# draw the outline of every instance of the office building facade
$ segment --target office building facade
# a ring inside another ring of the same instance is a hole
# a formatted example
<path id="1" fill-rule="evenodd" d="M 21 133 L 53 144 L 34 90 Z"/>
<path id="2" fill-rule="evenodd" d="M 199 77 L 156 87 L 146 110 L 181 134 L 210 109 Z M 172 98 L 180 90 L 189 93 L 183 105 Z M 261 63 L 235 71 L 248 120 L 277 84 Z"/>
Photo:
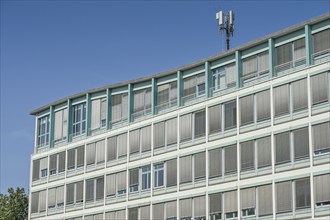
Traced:
<path id="1" fill-rule="evenodd" d="M 34 152 L 31 159 L 29 219 L 119 219 L 163 219 L 170 220 L 211 219 L 321 219 L 330 217 L 330 14 L 326 14 L 231 50 L 177 69 L 115 85 L 111 85 L 70 96 L 35 110 L 31 113 L 36 119 Z"/>

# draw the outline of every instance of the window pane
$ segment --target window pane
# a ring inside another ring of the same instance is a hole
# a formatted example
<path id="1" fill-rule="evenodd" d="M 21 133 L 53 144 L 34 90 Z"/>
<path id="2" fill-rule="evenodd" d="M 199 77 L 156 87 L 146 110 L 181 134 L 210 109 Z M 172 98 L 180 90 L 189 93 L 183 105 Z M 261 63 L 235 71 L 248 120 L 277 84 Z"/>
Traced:
<path id="1" fill-rule="evenodd" d="M 103 140 L 96 142 L 96 163 L 103 163 L 105 160 L 105 141 Z"/>
<path id="2" fill-rule="evenodd" d="M 118 157 L 122 157 L 127 155 L 127 133 L 122 134 L 117 136 Z"/>
<path id="3" fill-rule="evenodd" d="M 96 180 L 96 199 L 103 199 L 104 197 L 104 178 L 102 177 L 97 179 Z"/>
<path id="4" fill-rule="evenodd" d="M 277 116 L 289 113 L 289 85 L 288 84 L 274 88 L 273 93 L 274 91 L 275 116 Z"/>
<path id="5" fill-rule="evenodd" d="M 109 138 L 107 140 L 107 161 L 113 160 L 117 158 L 117 136 Z"/>
<path id="6" fill-rule="evenodd" d="M 192 136 L 192 120 L 191 118 L 192 114 L 186 114 L 188 115 L 181 116 L 180 119 L 180 140 L 183 141 L 191 140 Z"/>
<path id="7" fill-rule="evenodd" d="M 257 140 L 257 150 L 258 164 L 258 168 L 267 167 L 267 166 L 271 166 L 271 138 L 270 136 L 258 139 Z"/>
<path id="8" fill-rule="evenodd" d="M 308 158 L 309 156 L 309 138 L 308 127 L 307 127 L 305 128 L 304 128 L 293 131 L 294 141 L 294 152 L 295 160 L 303 158 Z"/>
<path id="9" fill-rule="evenodd" d="M 221 193 L 217 193 L 215 194 L 210 194 L 209 197 L 210 214 L 215 213 L 220 213 L 222 212 L 221 197 Z"/>
<path id="10" fill-rule="evenodd" d="M 277 213 L 286 212 L 292 211 L 292 188 L 291 181 L 287 181 L 287 182 L 276 183 L 276 195 Z"/>
<path id="11" fill-rule="evenodd" d="M 164 219 L 165 209 L 164 211 L 165 207 L 164 209 L 164 203 L 159 203 L 161 204 L 157 204 L 153 205 L 153 219 L 157 220 L 156 219 L 162 220 Z"/>
<path id="12" fill-rule="evenodd" d="M 177 212 L 176 208 L 177 206 L 177 202 L 175 201 L 171 201 L 173 202 L 167 202 L 166 205 L 166 216 L 167 220 L 169 218 L 176 218 L 177 214 L 176 216 Z"/>
<path id="13" fill-rule="evenodd" d="M 254 141 L 252 140 L 253 141 L 244 142 L 240 144 L 241 148 L 241 169 L 242 171 L 247 170 L 254 169 Z"/>
<path id="14" fill-rule="evenodd" d="M 116 194 L 116 174 L 111 174 L 106 176 L 106 196 L 112 196 Z"/>
<path id="15" fill-rule="evenodd" d="M 205 178 L 206 174 L 206 166 L 205 162 L 206 160 L 206 156 L 205 152 L 200 152 L 202 153 L 195 154 L 194 157 L 195 178 L 195 180 L 202 178 Z"/>
<path id="16" fill-rule="evenodd" d="M 182 199 L 184 200 L 180 200 L 180 218 L 188 217 L 192 217 L 192 199 Z"/>
<path id="17" fill-rule="evenodd" d="M 328 94 L 329 89 L 328 78 L 328 73 L 323 73 L 311 77 L 311 86 L 312 100 L 312 104 L 314 105 L 325 102 L 328 102 L 329 99 Z"/>
<path id="18" fill-rule="evenodd" d="M 275 135 L 275 139 L 276 157 L 276 164 L 284 163 L 286 162 L 290 162 L 290 132 L 287 132 L 283 133 Z"/>
<path id="19" fill-rule="evenodd" d="M 89 201 L 94 200 L 94 179 L 88 179 L 90 180 L 86 180 L 86 201 Z"/>
<path id="20" fill-rule="evenodd" d="M 296 209 L 307 208 L 311 207 L 310 206 L 311 201 L 310 200 L 310 181 L 309 177 L 307 178 L 306 178 L 298 180 L 295 181 L 296 185 L 295 184 L 296 198 Z"/>
<path id="21" fill-rule="evenodd" d="M 174 186 L 178 185 L 177 184 L 177 159 L 173 159 L 171 160 L 170 160 L 166 162 L 167 168 L 167 187 Z"/>
<path id="22" fill-rule="evenodd" d="M 224 148 L 225 152 L 225 174 L 237 173 L 237 148 L 236 144 L 233 145 L 229 146 Z"/>
<path id="23" fill-rule="evenodd" d="M 255 189 L 254 187 L 252 188 L 241 189 L 240 194 L 241 192 L 241 210 L 251 208 L 255 209 L 256 205 L 256 196 Z"/>
<path id="24" fill-rule="evenodd" d="M 224 115 L 225 121 L 225 130 L 226 130 L 237 127 L 236 126 L 236 100 L 229 102 L 224 104 L 225 112 L 225 117 Z"/>
<path id="25" fill-rule="evenodd" d="M 151 126 L 148 126 L 141 129 L 141 151 L 143 152 L 150 151 L 151 149 Z"/>
<path id="26" fill-rule="evenodd" d="M 241 98 L 240 99 L 240 111 L 241 121 L 241 125 L 245 125 L 248 124 L 253 123 L 254 119 L 254 101 L 253 95 L 251 95 Z"/>
<path id="27" fill-rule="evenodd" d="M 329 204 L 330 200 L 330 186 L 329 188 L 330 180 L 330 174 L 324 174 L 326 175 L 314 176 L 314 183 L 315 201 L 316 205 L 318 206 L 323 204 L 324 205 Z"/>
<path id="28" fill-rule="evenodd" d="M 132 154 L 136 153 L 140 151 L 140 131 L 138 128 L 137 130 L 131 131 L 129 132 L 130 142 L 130 154 Z"/>
<path id="29" fill-rule="evenodd" d="M 169 145 L 177 143 L 177 118 L 172 118 L 174 119 L 167 120 L 166 123 L 167 142 L 167 145 Z"/>
<path id="30" fill-rule="evenodd" d="M 224 212 L 227 213 L 233 212 L 237 212 L 237 191 L 228 191 L 230 192 L 225 192 L 224 195 Z"/>
<path id="31" fill-rule="evenodd" d="M 330 147 L 330 134 L 329 136 L 330 130 L 330 123 L 328 122 L 320 124 L 318 124 L 313 126 L 313 142 L 314 152 L 315 154 L 320 153 L 321 153 L 325 150 L 329 149 Z"/>
<path id="32" fill-rule="evenodd" d="M 192 180 L 192 169 L 191 156 L 180 157 L 180 183 L 184 183 L 191 182 Z"/>
<path id="33" fill-rule="evenodd" d="M 195 113 L 195 138 L 196 138 L 200 137 L 205 136 L 205 131 L 206 133 L 205 126 L 205 110 L 200 112 Z"/>
<path id="34" fill-rule="evenodd" d="M 258 123 L 260 121 L 266 120 L 270 118 L 270 90 L 265 90 L 267 91 L 260 92 L 256 94 L 257 115 L 257 119 Z"/>
<path id="35" fill-rule="evenodd" d="M 221 105 L 217 105 L 215 106 L 209 107 L 209 130 L 210 134 L 215 133 L 221 131 Z"/>
<path id="36" fill-rule="evenodd" d="M 215 177 L 221 176 L 222 174 L 222 167 L 221 169 L 222 161 L 222 148 L 217 148 L 219 149 L 210 150 L 209 153 L 209 166 L 210 178 Z"/>
<path id="37" fill-rule="evenodd" d="M 276 65 L 280 65 L 292 61 L 292 43 L 287 43 L 287 44 L 280 46 L 276 48 Z"/>
<path id="38" fill-rule="evenodd" d="M 94 164 L 95 164 L 95 153 L 96 155 L 95 148 L 95 143 L 90 143 L 92 144 L 88 144 L 86 148 L 86 158 L 87 156 L 86 161 L 87 165 Z"/>
<path id="39" fill-rule="evenodd" d="M 154 146 L 155 150 L 157 148 L 164 147 L 165 145 L 165 122 L 159 122 L 161 123 L 154 124 Z"/>
<path id="40" fill-rule="evenodd" d="M 194 214 L 195 218 L 198 217 L 205 217 L 206 215 L 206 197 L 204 196 L 199 196 L 201 197 L 196 197 L 193 199 L 194 205 Z"/>
<path id="41" fill-rule="evenodd" d="M 314 52 L 314 53 L 318 53 L 325 50 L 330 49 L 330 29 L 326 29 L 326 30 L 313 34 Z"/>
<path id="42" fill-rule="evenodd" d="M 303 79 L 292 83 L 292 91 L 293 111 L 295 112 L 307 108 L 307 96 L 308 98 L 307 89 L 307 79 Z"/>
<path id="43" fill-rule="evenodd" d="M 268 185 L 266 185 L 258 187 L 258 212 L 259 216 L 271 215 L 272 213 L 272 205 L 273 207 L 272 200 L 272 185 L 270 184 Z"/>

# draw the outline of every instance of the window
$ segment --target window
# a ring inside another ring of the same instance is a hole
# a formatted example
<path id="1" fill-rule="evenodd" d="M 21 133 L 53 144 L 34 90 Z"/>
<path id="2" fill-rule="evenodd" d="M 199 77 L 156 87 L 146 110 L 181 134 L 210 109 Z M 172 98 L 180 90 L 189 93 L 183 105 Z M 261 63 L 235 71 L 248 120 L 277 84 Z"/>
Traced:
<path id="1" fill-rule="evenodd" d="M 73 131 L 73 136 L 81 135 L 81 134 L 85 133 L 86 129 L 86 103 L 82 103 L 80 104 L 74 105 L 72 109 L 73 111 L 73 122 L 72 124 L 73 128 L 72 133 Z"/>
<path id="2" fill-rule="evenodd" d="M 87 166 L 90 165 L 95 165 L 99 164 L 104 163 L 105 159 L 105 141 L 103 140 L 96 142 L 88 144 L 87 143 L 86 150 L 86 162 Z"/>
<path id="3" fill-rule="evenodd" d="M 313 56 L 315 62 L 316 61 L 320 59 L 325 58 L 328 56 L 329 56 L 330 42 L 330 29 L 326 29 L 326 30 L 318 32 L 314 34 L 313 35 L 313 40 L 314 52 Z"/>
<path id="4" fill-rule="evenodd" d="M 66 205 L 77 204 L 82 203 L 83 201 L 83 181 L 82 181 L 74 183 L 68 184 L 67 183 L 66 198 Z"/>
<path id="5" fill-rule="evenodd" d="M 220 220 L 222 215 L 221 216 L 222 210 L 222 204 L 221 193 L 217 193 L 215 194 L 210 194 L 209 197 L 209 206 L 210 220 Z"/>
<path id="6" fill-rule="evenodd" d="M 241 122 L 241 126 L 243 125 L 250 124 L 254 122 L 254 97 L 253 95 L 249 95 L 242 98 L 240 98 L 240 108 Z"/>
<path id="7" fill-rule="evenodd" d="M 116 194 L 116 176 L 118 176 L 118 174 L 109 174 L 111 175 L 106 175 L 106 196 L 108 197 L 115 196 Z"/>
<path id="8" fill-rule="evenodd" d="M 68 122 L 67 124 L 68 112 L 66 108 L 62 110 L 60 110 L 55 112 L 55 117 L 54 134 L 54 142 L 56 143 L 66 139 L 67 135 L 67 130 Z"/>
<path id="9" fill-rule="evenodd" d="M 235 100 L 228 102 L 224 104 L 224 110 L 225 116 L 224 114 L 225 130 L 227 130 L 232 129 L 236 127 L 236 121 L 237 123 L 236 116 L 236 100 Z"/>
<path id="10" fill-rule="evenodd" d="M 150 133 L 151 135 L 151 126 L 148 126 L 143 128 L 130 131 L 130 154 L 149 151 L 151 150 L 151 138 Z"/>
<path id="11" fill-rule="evenodd" d="M 139 90 L 134 92 L 134 100 L 133 117 L 136 118 L 145 115 L 152 113 L 151 112 L 151 88 L 146 88 L 148 89 Z"/>
<path id="12" fill-rule="evenodd" d="M 274 88 L 274 98 L 275 112 L 275 116 L 278 116 L 289 113 L 289 84 L 287 84 L 277 87 Z"/>
<path id="13" fill-rule="evenodd" d="M 221 124 L 222 120 L 221 119 L 221 106 L 220 104 L 208 108 L 209 114 L 209 133 L 211 134 L 219 132 L 221 132 L 222 129 L 220 128 L 222 127 Z"/>
<path id="14" fill-rule="evenodd" d="M 194 212 L 194 216 L 196 220 L 206 220 L 206 197 L 204 196 L 201 196 L 193 198 Z"/>
<path id="15" fill-rule="evenodd" d="M 121 211 L 116 211 L 106 212 L 105 215 L 105 219 L 117 220 L 121 220 L 126 218 L 126 210 L 119 210 Z"/>
<path id="16" fill-rule="evenodd" d="M 223 193 L 224 195 L 224 208 L 225 218 L 228 219 L 232 218 L 237 217 L 238 210 L 237 205 L 237 191 L 231 191 Z"/>
<path id="17" fill-rule="evenodd" d="M 255 169 L 255 159 L 254 154 L 255 156 L 254 147 L 254 142 L 253 140 L 251 141 L 244 142 L 240 144 L 241 148 L 241 170 L 244 171 L 248 170 Z"/>
<path id="18" fill-rule="evenodd" d="M 272 137 L 268 136 L 256 140 L 255 145 L 256 143 L 257 159 L 257 165 L 258 169 L 271 166 L 271 138 Z"/>
<path id="19" fill-rule="evenodd" d="M 144 206 L 139 208 L 140 214 L 140 220 L 146 219 L 145 220 L 151 219 L 150 216 L 150 205 L 146 205 L 148 206 Z"/>
<path id="20" fill-rule="evenodd" d="M 276 164 L 286 163 L 291 162 L 291 155 L 294 151 L 294 153 L 292 156 L 293 160 L 296 161 L 301 159 L 305 159 L 309 157 L 309 147 L 308 128 L 306 127 L 307 128 L 298 129 L 291 132 L 286 132 L 278 134 L 275 135 L 276 160 Z M 293 138 L 293 141 L 290 140 Z"/>
<path id="21" fill-rule="evenodd" d="M 48 190 L 48 207 L 49 209 L 57 207 L 61 207 L 64 206 L 64 186 L 59 186 L 61 187 L 52 188 Z"/>
<path id="22" fill-rule="evenodd" d="M 260 76 L 264 74 L 268 73 L 269 67 L 269 58 L 268 51 L 267 51 L 251 56 L 242 60 L 242 71 L 243 79 L 245 80 Z"/>
<path id="23" fill-rule="evenodd" d="M 120 135 L 108 138 L 107 141 L 107 161 L 115 160 L 121 158 L 126 157 L 127 153 L 127 133 L 125 133 Z"/>
<path id="24" fill-rule="evenodd" d="M 167 187 L 176 186 L 177 184 L 177 159 L 172 159 L 166 162 L 166 169 Z"/>
<path id="25" fill-rule="evenodd" d="M 48 173 L 48 159 L 46 158 L 41 158 L 43 159 L 34 160 L 33 163 L 32 180 L 33 181 L 39 180 L 41 178 L 47 177 Z"/>
<path id="26" fill-rule="evenodd" d="M 44 191 L 34 192 L 32 192 L 31 195 L 31 213 L 42 213 L 46 211 L 46 190 L 42 190 Z"/>
<path id="27" fill-rule="evenodd" d="M 48 158 L 42 158 L 44 159 L 40 159 L 40 177 L 43 178 L 43 177 L 47 177 L 48 173 Z"/>
<path id="28" fill-rule="evenodd" d="M 50 119 L 49 115 L 43 117 L 38 119 L 38 137 L 37 139 L 38 143 L 38 147 L 42 147 L 48 145 L 49 145 L 49 137 L 50 123 Z"/>
<path id="29" fill-rule="evenodd" d="M 128 219 L 132 220 L 136 220 L 140 219 L 137 217 L 139 216 L 138 213 L 138 208 L 129 208 L 128 211 Z"/>
<path id="30" fill-rule="evenodd" d="M 195 181 L 197 181 L 201 179 L 205 179 L 206 175 L 206 154 L 205 152 L 201 152 L 194 155 L 194 175 Z"/>
<path id="31" fill-rule="evenodd" d="M 316 207 L 329 206 L 330 204 L 330 190 L 329 186 L 330 182 L 330 174 L 326 174 L 324 175 L 314 176 L 314 187 L 315 203 Z"/>
<path id="32" fill-rule="evenodd" d="M 256 93 L 255 97 L 256 101 L 256 108 L 257 122 L 259 122 L 265 120 L 270 119 L 270 90 L 266 90 L 261 92 Z"/>
<path id="33" fill-rule="evenodd" d="M 310 208 L 311 203 L 310 192 L 310 178 L 308 177 L 309 178 L 300 179 L 295 181 L 295 185 L 296 203 L 295 201 L 296 206 L 296 210 L 299 209 Z"/>
<path id="34" fill-rule="evenodd" d="M 106 115 L 107 103 L 106 98 L 98 98 L 100 99 L 95 99 L 91 101 L 91 107 L 92 105 L 91 114 L 91 130 L 97 130 L 101 128 L 105 128 L 106 126 Z"/>
<path id="35" fill-rule="evenodd" d="M 181 116 L 180 117 L 180 139 L 182 142 L 191 140 L 192 139 L 199 138 L 205 136 L 206 128 L 205 110 L 202 111 L 188 114 Z"/>
<path id="36" fill-rule="evenodd" d="M 272 209 L 273 205 L 272 200 L 272 185 L 270 184 L 268 185 L 259 186 L 257 189 L 258 191 L 258 216 L 260 217 L 270 215 L 272 215 L 273 211 Z"/>
<path id="37" fill-rule="evenodd" d="M 316 124 L 318 125 L 313 125 L 312 129 L 313 131 L 313 143 L 314 155 L 319 155 L 330 152 L 330 134 L 329 136 L 330 130 L 330 122 L 324 122 L 326 123 Z"/>
<path id="38" fill-rule="evenodd" d="M 236 173 L 237 173 L 237 148 L 236 144 L 232 145 L 231 145 L 224 148 L 225 166 L 225 175 L 230 175 Z"/>
<path id="39" fill-rule="evenodd" d="M 199 96 L 203 96 L 205 93 L 205 73 L 201 73 L 197 75 L 196 75 L 186 78 L 183 79 L 183 102 L 191 101 Z"/>
<path id="40" fill-rule="evenodd" d="M 82 146 L 77 148 L 68 150 L 68 157 L 67 168 L 68 170 L 75 169 L 79 168 L 84 166 L 84 155 L 85 151 L 84 146 Z"/>
<path id="41" fill-rule="evenodd" d="M 85 198 L 86 196 L 86 202 L 100 200 L 104 198 L 104 177 L 98 177 L 100 178 L 90 179 L 86 180 L 86 192 Z"/>
<path id="42" fill-rule="evenodd" d="M 160 111 L 164 110 L 166 109 L 177 105 L 177 83 L 175 80 L 174 82 L 168 83 L 161 85 L 157 86 L 157 110 Z"/>
<path id="43" fill-rule="evenodd" d="M 65 158 L 66 154 L 65 151 L 58 154 L 52 155 L 48 158 L 50 158 L 49 165 L 49 171 L 50 175 L 54 175 L 65 171 Z"/>
<path id="44" fill-rule="evenodd" d="M 190 198 L 188 199 L 184 199 L 179 201 L 180 215 L 180 220 L 190 220 L 192 217 L 192 199 Z"/>
<path id="45" fill-rule="evenodd" d="M 326 72 L 324 73 L 312 76 L 311 79 L 311 87 L 312 105 L 314 106 L 323 103 L 328 103 L 329 99 L 329 74 Z"/>
<path id="46" fill-rule="evenodd" d="M 150 189 L 151 179 L 151 172 L 150 165 L 148 165 L 143 167 L 142 168 L 142 190 Z"/>
<path id="47" fill-rule="evenodd" d="M 164 186 L 164 164 L 156 164 L 158 165 L 154 165 L 154 187 L 159 187 Z"/>
<path id="48" fill-rule="evenodd" d="M 126 171 L 121 172 L 116 174 L 117 184 L 117 195 L 122 195 L 126 194 Z"/>
<path id="49" fill-rule="evenodd" d="M 255 216 L 256 214 L 256 191 L 254 187 L 252 188 L 241 189 L 240 194 L 241 192 L 241 212 L 243 217 L 248 216 Z"/>
<path id="50" fill-rule="evenodd" d="M 165 216 L 164 207 L 165 209 L 165 205 L 164 203 L 160 203 L 158 204 L 154 204 L 153 207 L 153 218 L 151 219 L 161 219 L 163 220 Z"/>
<path id="51" fill-rule="evenodd" d="M 111 121 L 112 125 L 118 124 L 119 123 L 126 122 L 128 118 L 128 93 L 121 93 L 123 94 L 113 95 L 112 98 L 111 102 L 112 104 L 111 117 Z"/>
<path id="52" fill-rule="evenodd" d="M 223 162 L 222 155 L 222 148 L 216 148 L 218 149 L 210 150 L 209 153 L 209 177 L 212 178 L 222 176 L 222 160 Z"/>
<path id="53" fill-rule="evenodd" d="M 131 169 L 129 172 L 129 182 L 130 192 L 134 192 L 139 191 L 139 168 L 134 168 L 136 169 Z"/>
<path id="54" fill-rule="evenodd" d="M 213 89 L 214 91 L 219 90 L 223 90 L 229 88 L 235 87 L 236 85 L 236 78 L 235 67 L 235 63 L 232 63 L 225 66 L 217 68 L 213 70 L 212 69 L 213 77 Z"/>
<path id="55" fill-rule="evenodd" d="M 166 219 L 169 220 L 176 220 L 177 218 L 177 211 L 176 209 L 177 205 L 177 201 L 170 201 L 165 203 L 166 210 L 165 214 L 166 212 Z"/>
<path id="56" fill-rule="evenodd" d="M 303 65 L 306 63 L 305 44 L 305 38 L 302 38 L 295 41 L 276 47 L 276 65 L 275 70 L 277 73 L 283 71 L 284 71 L 297 66 Z"/>
<path id="57" fill-rule="evenodd" d="M 191 182 L 192 182 L 192 157 L 191 155 L 189 156 L 181 157 L 180 160 L 180 184 Z"/>
<path id="58" fill-rule="evenodd" d="M 99 213 L 101 214 L 96 214 L 92 215 L 84 216 L 84 220 L 99 220 L 103 219 L 103 213 Z"/>
<path id="59" fill-rule="evenodd" d="M 290 212 L 292 211 L 292 185 L 291 181 L 286 181 L 288 182 L 284 182 L 276 183 L 276 203 L 277 207 L 276 211 L 277 213 Z"/>

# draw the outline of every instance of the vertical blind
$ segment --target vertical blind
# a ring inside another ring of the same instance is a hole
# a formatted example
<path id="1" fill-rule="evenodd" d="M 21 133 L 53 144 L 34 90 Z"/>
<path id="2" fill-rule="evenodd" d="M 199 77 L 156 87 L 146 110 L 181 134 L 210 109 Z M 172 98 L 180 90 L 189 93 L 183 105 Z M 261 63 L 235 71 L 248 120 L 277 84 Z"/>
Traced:
<path id="1" fill-rule="evenodd" d="M 115 137 L 111 137 L 107 139 L 107 161 L 114 160 L 117 158 L 117 136 L 113 136 Z"/>
<path id="2" fill-rule="evenodd" d="M 256 206 L 256 197 L 255 188 L 253 187 L 251 188 L 241 189 L 240 194 L 241 192 L 241 209 L 255 208 Z"/>
<path id="3" fill-rule="evenodd" d="M 326 30 L 313 34 L 314 52 L 314 53 L 318 53 L 325 50 L 330 49 L 330 29 L 326 29 Z"/>
<path id="4" fill-rule="evenodd" d="M 256 93 L 256 103 L 257 111 L 256 109 L 257 115 L 257 119 L 258 123 L 260 121 L 266 120 L 270 118 L 270 90 L 266 90 L 258 93 Z"/>
<path id="5" fill-rule="evenodd" d="M 221 176 L 222 174 L 222 148 L 218 148 L 209 151 L 209 174 L 210 178 L 215 177 Z"/>
<path id="6" fill-rule="evenodd" d="M 140 151 L 140 130 L 138 129 L 134 130 L 129 132 L 130 149 L 130 154 L 132 154 L 136 153 Z"/>
<path id="7" fill-rule="evenodd" d="M 287 84 L 277 87 L 275 87 L 273 91 L 274 93 L 275 116 L 283 115 L 284 114 L 289 113 L 289 85 Z"/>
<path id="8" fill-rule="evenodd" d="M 312 104 L 314 105 L 325 102 L 328 102 L 329 98 L 328 96 L 329 92 L 329 86 L 328 82 L 329 82 L 328 78 L 328 74 L 326 71 L 325 73 L 319 74 L 311 77 L 311 86 L 312 100 Z"/>
<path id="9" fill-rule="evenodd" d="M 271 166 L 271 138 L 270 136 L 266 136 L 268 137 L 264 137 L 259 139 L 258 138 L 256 143 L 257 145 L 257 154 L 258 168 L 267 167 L 267 166 Z"/>
<path id="10" fill-rule="evenodd" d="M 224 104 L 224 108 L 225 114 L 224 119 L 225 117 L 225 130 L 227 130 L 236 127 L 236 100 L 232 101 L 231 101 Z"/>
<path id="11" fill-rule="evenodd" d="M 237 148 L 236 144 L 229 146 L 224 148 L 225 158 L 225 174 L 236 173 L 237 171 Z"/>
<path id="12" fill-rule="evenodd" d="M 148 220 L 152 219 L 150 217 L 150 205 L 146 206 L 144 206 L 140 208 L 140 220 Z"/>
<path id="13" fill-rule="evenodd" d="M 230 192 L 225 192 L 224 195 L 224 212 L 226 213 L 233 212 L 237 212 L 237 191 L 228 191 Z"/>
<path id="14" fill-rule="evenodd" d="M 206 154 L 205 152 L 201 152 L 194 155 L 194 166 L 195 180 L 201 178 L 205 178 L 206 174 Z"/>
<path id="15" fill-rule="evenodd" d="M 183 141 L 191 140 L 192 138 L 192 115 L 191 113 L 189 114 L 185 114 L 187 115 L 180 116 L 180 140 Z"/>
<path id="16" fill-rule="evenodd" d="M 192 217 L 192 199 L 188 198 L 190 199 L 186 199 L 180 200 L 180 218 L 187 217 Z"/>
<path id="17" fill-rule="evenodd" d="M 180 183 L 182 183 L 191 182 L 192 180 L 192 157 L 190 156 L 180 157 Z"/>
<path id="18" fill-rule="evenodd" d="M 296 209 L 298 209 L 310 207 L 311 203 L 310 186 L 310 179 L 309 177 L 307 178 L 300 179 L 295 181 L 295 185 L 296 201 Z"/>
<path id="19" fill-rule="evenodd" d="M 176 218 L 177 211 L 176 207 L 177 209 L 177 201 L 170 201 L 172 202 L 167 202 L 166 205 L 166 218 Z"/>
<path id="20" fill-rule="evenodd" d="M 116 174 L 111 174 L 106 176 L 106 196 L 112 196 L 116 194 Z"/>
<path id="21" fill-rule="evenodd" d="M 272 191 L 272 185 L 270 184 L 268 185 L 266 185 L 258 187 L 258 212 L 259 216 L 271 215 L 272 213 Z"/>
<path id="22" fill-rule="evenodd" d="M 221 131 L 221 106 L 220 104 L 208 108 L 209 112 L 209 130 L 210 134 L 212 134 Z"/>
<path id="23" fill-rule="evenodd" d="M 330 174 L 324 174 L 326 175 L 314 176 L 314 186 L 315 198 L 315 202 L 316 204 L 324 202 L 329 202 L 330 200 L 330 186 L 329 188 L 330 182 Z"/>
<path id="24" fill-rule="evenodd" d="M 209 196 L 209 200 L 210 214 L 215 213 L 220 213 L 222 212 L 222 208 L 221 193 L 218 193 L 214 194 L 210 194 Z"/>
<path id="25" fill-rule="evenodd" d="M 127 133 L 123 133 L 125 134 L 118 135 L 117 138 L 117 144 L 118 150 L 117 148 L 118 153 L 118 157 L 126 156 L 127 154 Z"/>
<path id="26" fill-rule="evenodd" d="M 165 122 L 161 122 L 154 124 L 154 146 L 155 150 L 157 148 L 164 147 L 165 145 Z"/>
<path id="27" fill-rule="evenodd" d="M 151 126 L 148 126 L 140 129 L 141 131 L 141 151 L 143 152 L 150 151 L 151 149 Z"/>
<path id="28" fill-rule="evenodd" d="M 247 96 L 240 98 L 240 113 L 241 125 L 244 125 L 249 124 L 254 122 L 254 99 L 253 95 L 248 95 L 250 96 Z"/>
<path id="29" fill-rule="evenodd" d="M 313 144 L 314 152 L 328 148 L 330 148 L 330 134 L 329 136 L 330 130 L 330 123 L 328 122 L 319 124 L 313 126 Z"/>
<path id="30" fill-rule="evenodd" d="M 194 128 L 195 126 L 194 133 L 195 138 L 196 138 L 200 137 L 205 136 L 206 130 L 206 121 L 205 110 L 200 112 L 194 113 L 195 118 Z"/>
<path id="31" fill-rule="evenodd" d="M 197 217 L 205 217 L 206 215 L 206 196 L 199 196 L 201 197 L 196 197 L 193 199 L 194 205 L 194 216 Z"/>
<path id="32" fill-rule="evenodd" d="M 166 123 L 167 145 L 169 145 L 177 143 L 177 118 L 172 118 L 174 119 L 167 120 Z"/>
<path id="33" fill-rule="evenodd" d="M 252 140 L 250 141 L 244 142 L 240 144 L 241 148 L 241 168 L 242 172 L 244 170 L 254 169 L 254 141 Z"/>
<path id="34" fill-rule="evenodd" d="M 307 108 L 307 100 L 308 96 L 307 91 L 307 79 L 301 79 L 303 80 L 299 80 L 292 83 L 292 93 L 293 111 L 295 112 Z"/>
<path id="35" fill-rule="evenodd" d="M 291 181 L 286 181 L 288 182 L 284 182 L 276 183 L 276 195 L 277 213 L 286 212 L 292 211 L 292 186 Z"/>
<path id="36" fill-rule="evenodd" d="M 164 213 L 165 215 L 164 208 L 164 203 L 161 203 L 153 205 L 153 219 L 157 220 L 160 219 L 158 220 L 164 219 Z"/>
<path id="37" fill-rule="evenodd" d="M 166 168 L 167 176 L 167 187 L 176 186 L 177 184 L 177 159 L 173 159 L 166 162 L 167 170 Z"/>
<path id="38" fill-rule="evenodd" d="M 285 133 L 276 134 L 275 137 L 276 160 L 276 164 L 278 164 L 288 162 L 290 161 L 290 132 L 283 132 Z"/>
<path id="39" fill-rule="evenodd" d="M 294 154 L 295 160 L 302 158 L 308 158 L 309 156 L 309 136 L 308 127 L 307 127 L 293 131 L 294 147 Z"/>

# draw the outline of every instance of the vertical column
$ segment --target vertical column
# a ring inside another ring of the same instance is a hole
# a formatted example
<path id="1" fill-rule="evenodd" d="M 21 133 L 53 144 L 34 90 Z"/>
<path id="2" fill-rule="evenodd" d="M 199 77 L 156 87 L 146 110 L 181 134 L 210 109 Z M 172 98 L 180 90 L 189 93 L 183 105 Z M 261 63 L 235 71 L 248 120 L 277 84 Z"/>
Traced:
<path id="1" fill-rule="evenodd" d="M 91 134 L 91 94 L 87 93 L 86 96 L 86 136 L 92 135 Z"/>
<path id="2" fill-rule="evenodd" d="M 111 96 L 112 90 L 108 88 L 106 91 L 106 98 L 107 102 L 106 109 L 107 114 L 106 115 L 106 128 L 107 130 L 111 129 L 111 122 L 112 118 L 111 120 L 112 110 L 112 104 L 111 102 L 112 98 Z"/>
<path id="3" fill-rule="evenodd" d="M 49 138 L 50 148 L 54 147 L 54 131 L 55 125 L 54 127 L 55 121 L 55 119 L 54 106 L 50 106 L 50 123 Z"/>
<path id="4" fill-rule="evenodd" d="M 212 75 L 210 67 L 210 62 L 205 62 L 205 86 L 206 94 L 206 98 L 211 97 L 211 94 L 212 96 L 210 89 L 211 91 L 212 85 Z"/>
<path id="5" fill-rule="evenodd" d="M 312 43 L 311 38 L 312 38 L 311 33 L 311 29 L 309 25 L 307 25 L 309 24 L 305 25 L 305 46 L 306 50 L 305 48 L 306 56 L 306 66 L 312 65 L 311 64 L 311 51 L 312 51 L 311 47 Z"/>
<path id="6" fill-rule="evenodd" d="M 68 113 L 67 118 L 67 142 L 71 142 L 72 140 L 72 101 L 69 99 L 68 98 L 67 105 L 67 115 Z"/>
<path id="7" fill-rule="evenodd" d="M 132 122 L 132 115 L 133 111 L 134 97 L 133 90 L 133 86 L 130 82 L 130 84 L 128 84 L 128 123 Z"/>
<path id="8" fill-rule="evenodd" d="M 152 115 L 156 114 L 158 113 L 156 109 L 157 101 L 157 83 L 156 78 L 152 78 L 152 92 L 151 109 L 152 107 L 151 111 Z"/>
<path id="9" fill-rule="evenodd" d="M 38 118 L 36 114 L 35 116 L 35 123 L 34 138 L 34 147 L 35 145 L 34 149 L 34 153 L 36 154 L 38 150 L 38 146 L 39 148 L 38 143 Z"/>
<path id="10" fill-rule="evenodd" d="M 241 79 L 241 52 L 239 51 L 235 51 L 235 61 L 236 65 L 235 66 L 236 82 L 236 88 L 240 88 L 242 86 Z"/>
<path id="11" fill-rule="evenodd" d="M 275 50 L 274 39 L 270 38 L 271 39 L 268 39 L 269 57 L 269 76 L 270 78 L 274 77 L 275 73 L 274 75 L 274 64 L 275 58 L 274 60 L 275 54 Z"/>
<path id="12" fill-rule="evenodd" d="M 177 73 L 177 105 L 178 107 L 182 106 L 183 103 L 182 102 L 183 86 L 183 80 L 182 73 L 183 72 L 179 71 Z"/>

